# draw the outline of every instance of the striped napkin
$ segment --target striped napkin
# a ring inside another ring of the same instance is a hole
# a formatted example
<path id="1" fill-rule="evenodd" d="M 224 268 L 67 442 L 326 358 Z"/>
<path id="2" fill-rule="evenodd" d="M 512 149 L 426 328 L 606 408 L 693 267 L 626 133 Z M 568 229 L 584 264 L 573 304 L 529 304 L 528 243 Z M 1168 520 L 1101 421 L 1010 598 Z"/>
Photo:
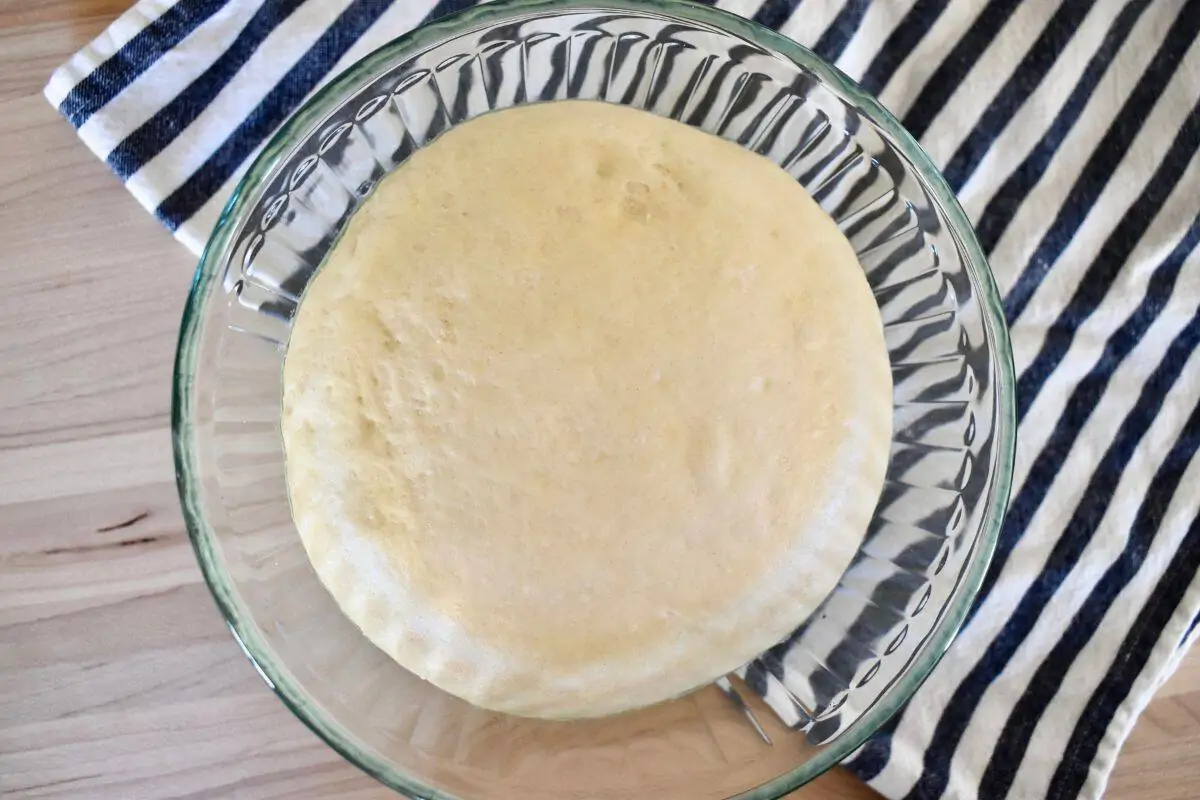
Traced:
<path id="1" fill-rule="evenodd" d="M 898 115 L 941 167 L 974 222 L 1002 289 L 1015 349 L 1020 429 L 1013 500 L 990 575 L 967 627 L 913 701 L 847 763 L 888 798 L 1097 798 L 1135 719 L 1192 642 L 1200 601 L 1200 350 L 1200 16 L 1198 0 L 722 0 L 720 5 L 785 32 L 856 78 Z M 349 63 L 423 20 L 470 4 L 445 0 L 142 0 L 52 76 L 45 94 L 139 201 L 195 253 L 199 251 L 238 175 L 272 132 L 312 90 Z"/>

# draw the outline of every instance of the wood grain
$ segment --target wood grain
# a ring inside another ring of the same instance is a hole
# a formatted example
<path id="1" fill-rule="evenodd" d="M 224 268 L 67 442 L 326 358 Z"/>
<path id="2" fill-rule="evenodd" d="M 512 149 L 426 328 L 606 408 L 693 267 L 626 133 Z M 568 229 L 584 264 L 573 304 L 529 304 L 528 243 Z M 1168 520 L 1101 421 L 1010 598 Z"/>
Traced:
<path id="1" fill-rule="evenodd" d="M 391 794 L 337 756 L 285 710 L 244 659 L 219 617 L 193 561 L 176 500 L 168 421 L 172 360 L 178 323 L 194 262 L 128 195 L 40 96 L 48 73 L 122 11 L 127 0 L 57 0 L 36 5 L 0 1 L 0 710 L 0 795 L 25 798 L 388 798 Z M 1200 778 L 1200 657 L 1193 655 L 1150 707 L 1131 739 L 1113 779 L 1111 797 L 1171 800 L 1196 796 Z M 866 800 L 876 795 L 845 773 L 836 770 L 794 795 L 805 800 Z"/>

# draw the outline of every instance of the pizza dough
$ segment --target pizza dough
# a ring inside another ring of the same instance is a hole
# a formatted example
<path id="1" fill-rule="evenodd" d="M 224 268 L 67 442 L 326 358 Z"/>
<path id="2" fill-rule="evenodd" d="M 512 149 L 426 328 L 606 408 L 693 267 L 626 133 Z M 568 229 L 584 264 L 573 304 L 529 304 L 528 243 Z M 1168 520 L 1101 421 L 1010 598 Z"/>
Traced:
<path id="1" fill-rule="evenodd" d="M 592 102 L 558 102 L 493 113 L 455 128 L 388 176 L 354 219 L 303 296 L 285 361 L 282 428 L 293 515 L 315 571 L 344 611 L 375 644 L 411 671 L 478 706 L 522 715 L 563 718 L 610 714 L 680 695 L 736 668 L 793 631 L 833 588 L 861 541 L 881 489 L 889 450 L 892 408 L 889 364 L 878 309 L 851 247 L 834 223 L 784 170 L 729 142 L 646 112 Z"/>

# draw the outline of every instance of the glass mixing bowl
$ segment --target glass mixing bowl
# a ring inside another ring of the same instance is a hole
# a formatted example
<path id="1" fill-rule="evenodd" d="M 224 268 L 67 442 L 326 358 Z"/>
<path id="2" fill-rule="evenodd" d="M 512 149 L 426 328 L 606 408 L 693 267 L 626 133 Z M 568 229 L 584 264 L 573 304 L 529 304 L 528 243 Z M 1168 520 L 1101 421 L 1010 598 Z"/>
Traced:
<path id="1" fill-rule="evenodd" d="M 973 600 L 997 536 L 1009 489 L 1014 445 L 1013 378 L 1009 345 L 995 286 L 967 219 L 929 159 L 893 117 L 838 71 L 785 37 L 701 4 L 644 0 L 510 0 L 480 7 L 414 31 L 368 56 L 317 93 L 276 134 L 239 184 L 202 257 L 183 321 L 175 374 L 174 437 L 179 489 L 187 523 L 205 577 L 233 632 L 262 675 L 297 716 L 353 763 L 399 791 L 421 798 L 777 798 L 819 774 L 849 754 L 909 698 L 951 641 Z M 569 97 L 635 105 L 728 138 L 776 162 L 803 184 L 839 224 L 854 246 L 879 303 L 894 374 L 894 438 L 886 484 L 861 551 L 823 606 L 788 639 L 737 672 L 680 699 L 608 719 L 563 723 L 522 719 L 476 709 L 411 675 L 372 646 L 340 612 L 309 566 L 289 513 L 279 428 L 281 367 L 298 298 L 349 217 L 382 177 L 443 131 L 488 110 Z"/>

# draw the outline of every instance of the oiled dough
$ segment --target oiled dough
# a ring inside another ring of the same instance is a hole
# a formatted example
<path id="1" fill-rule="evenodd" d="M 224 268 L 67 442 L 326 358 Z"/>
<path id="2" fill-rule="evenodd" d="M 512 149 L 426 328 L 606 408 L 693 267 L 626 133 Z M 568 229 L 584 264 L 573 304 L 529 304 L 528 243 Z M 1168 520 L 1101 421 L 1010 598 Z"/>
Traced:
<path id="1" fill-rule="evenodd" d="M 283 432 L 293 515 L 314 568 L 341 607 L 373 642 L 410 670 L 478 706 L 524 715 L 571 717 L 613 713 L 679 695 L 741 665 L 789 633 L 829 592 L 857 549 L 882 485 L 892 425 L 890 373 L 878 310 L 851 248 L 836 226 L 784 171 L 731 143 L 647 113 L 599 103 L 561 102 L 494 113 L 455 128 L 389 176 L 355 217 L 305 294 L 293 329 L 284 370 Z"/>

